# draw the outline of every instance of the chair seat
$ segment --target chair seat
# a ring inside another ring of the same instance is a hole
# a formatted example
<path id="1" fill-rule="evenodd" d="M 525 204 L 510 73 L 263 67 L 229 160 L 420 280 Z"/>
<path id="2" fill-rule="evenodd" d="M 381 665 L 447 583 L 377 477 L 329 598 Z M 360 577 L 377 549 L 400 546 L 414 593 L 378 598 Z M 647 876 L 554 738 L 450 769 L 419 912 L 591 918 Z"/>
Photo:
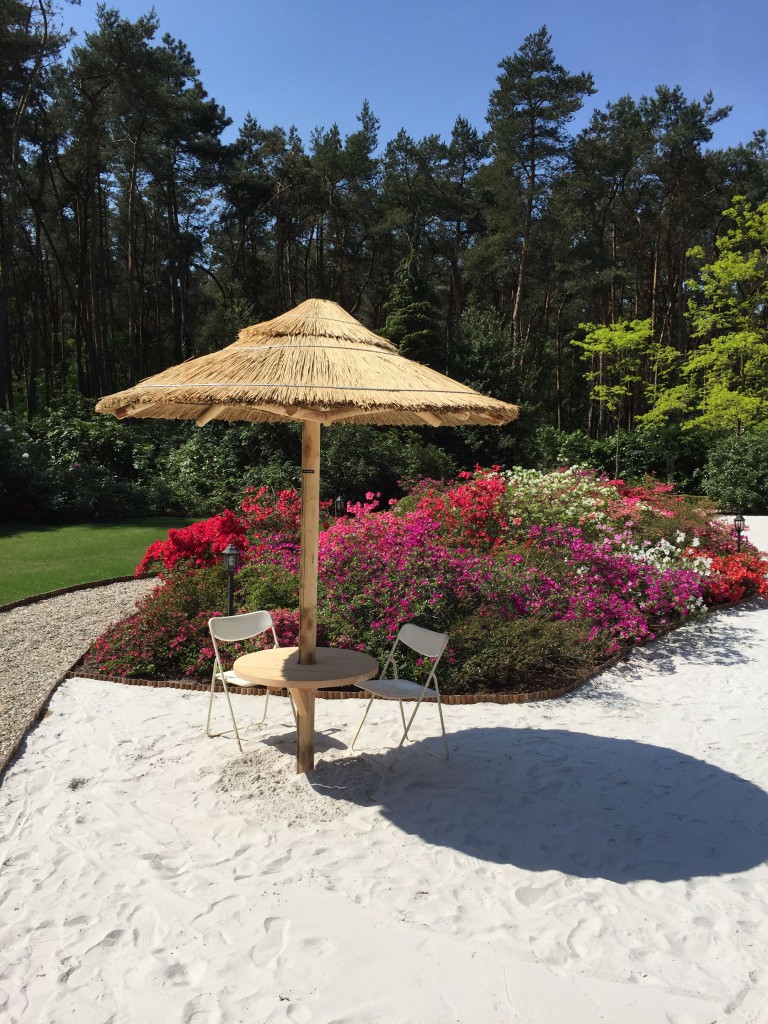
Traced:
<path id="1" fill-rule="evenodd" d="M 257 685 L 236 675 L 233 670 L 226 670 L 223 674 L 227 684 L 231 686 L 246 687 L 253 687 Z"/>
<path id="2" fill-rule="evenodd" d="M 417 698 L 424 692 L 424 686 L 406 679 L 380 679 L 358 684 L 359 688 L 385 699 L 399 699 Z M 434 691 L 427 691 L 424 699 L 434 698 Z"/>

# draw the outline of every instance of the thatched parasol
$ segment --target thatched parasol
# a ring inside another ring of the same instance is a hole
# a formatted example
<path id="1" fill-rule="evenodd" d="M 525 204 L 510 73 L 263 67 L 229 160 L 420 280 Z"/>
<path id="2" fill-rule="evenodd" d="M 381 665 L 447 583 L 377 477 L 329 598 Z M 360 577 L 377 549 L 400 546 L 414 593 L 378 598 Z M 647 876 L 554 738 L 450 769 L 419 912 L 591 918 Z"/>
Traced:
<path id="1" fill-rule="evenodd" d="M 502 424 L 517 418 L 518 407 L 491 399 L 426 367 L 401 357 L 392 343 L 368 330 L 334 302 L 313 299 L 270 321 L 243 329 L 236 342 L 220 351 L 185 362 L 99 401 L 97 411 L 126 417 L 194 420 L 200 427 L 213 420 L 302 422 L 302 501 L 301 526 L 299 666 L 310 666 L 298 672 L 310 689 L 291 690 L 297 710 L 297 771 L 304 772 L 313 768 L 314 677 L 316 660 L 320 426 L 340 422 L 392 425 L 427 425 Z M 292 668 L 290 677 L 295 683 L 298 670 Z M 286 672 L 281 677 L 290 686 Z"/>
<path id="2" fill-rule="evenodd" d="M 126 417 L 194 420 L 199 427 L 213 420 L 302 422 L 302 500 L 299 663 L 313 664 L 316 649 L 320 426 L 338 422 L 401 425 L 456 426 L 470 424 L 501 425 L 517 418 L 518 407 L 482 395 L 431 369 L 400 356 L 390 342 L 370 331 L 333 301 L 310 299 L 272 320 L 243 329 L 235 342 L 220 351 L 190 360 L 148 378 L 129 389 L 100 399 L 96 411 Z"/>

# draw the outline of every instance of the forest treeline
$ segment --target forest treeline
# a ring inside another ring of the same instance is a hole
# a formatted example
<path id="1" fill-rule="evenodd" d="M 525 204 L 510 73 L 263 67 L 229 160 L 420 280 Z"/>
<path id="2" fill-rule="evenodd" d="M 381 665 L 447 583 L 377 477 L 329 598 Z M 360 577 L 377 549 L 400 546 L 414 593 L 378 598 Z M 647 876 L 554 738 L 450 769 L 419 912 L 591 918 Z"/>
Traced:
<path id="1" fill-rule="evenodd" d="M 291 127 L 260 125 L 256 108 L 232 141 L 222 141 L 230 119 L 205 89 L 193 57 L 183 42 L 162 34 L 154 12 L 129 22 L 115 9 L 100 6 L 93 31 L 72 46 L 62 13 L 51 0 L 0 0 L 0 408 L 34 416 L 73 394 L 97 398 L 169 365 L 229 344 L 243 325 L 277 315 L 308 296 L 331 298 L 400 345 L 402 352 L 523 408 L 523 434 L 537 426 L 601 438 L 644 421 L 675 424 L 705 409 L 694 383 L 710 371 L 690 365 L 691 355 L 711 342 L 705 315 L 691 316 L 691 303 L 712 309 L 716 261 L 754 250 L 755 218 L 768 198 L 768 139 L 764 130 L 735 148 L 712 147 L 714 126 L 729 114 L 711 95 L 690 99 L 679 88 L 661 84 L 646 96 L 623 98 L 595 110 L 586 127 L 576 133 L 572 119 L 596 89 L 591 74 L 561 67 L 546 27 L 531 34 L 501 63 L 483 127 L 457 116 L 450 138 L 381 137 L 375 113 L 364 101 L 354 133 L 319 126 L 306 141 Z M 750 429 L 759 419 L 745 406 L 737 420 L 705 423 L 714 429 Z M 749 328 L 765 329 L 765 307 L 753 300 L 761 285 L 751 282 Z"/>

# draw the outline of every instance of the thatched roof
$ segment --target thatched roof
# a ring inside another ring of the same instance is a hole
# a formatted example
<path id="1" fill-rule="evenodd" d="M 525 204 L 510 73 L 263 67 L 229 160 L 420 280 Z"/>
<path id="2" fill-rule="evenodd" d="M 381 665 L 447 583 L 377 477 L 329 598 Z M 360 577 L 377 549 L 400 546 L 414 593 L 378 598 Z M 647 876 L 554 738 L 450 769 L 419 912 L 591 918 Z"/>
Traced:
<path id="1" fill-rule="evenodd" d="M 96 409 L 119 417 L 190 419 L 202 425 L 214 419 L 255 422 L 312 420 L 327 424 L 339 421 L 388 425 L 426 425 L 503 424 L 518 417 L 517 407 L 482 395 L 427 367 L 401 357 L 390 342 L 370 331 L 333 301 L 310 299 L 275 319 L 243 329 L 235 342 L 222 350 L 180 364 L 144 380 L 132 388 L 100 399 Z"/>

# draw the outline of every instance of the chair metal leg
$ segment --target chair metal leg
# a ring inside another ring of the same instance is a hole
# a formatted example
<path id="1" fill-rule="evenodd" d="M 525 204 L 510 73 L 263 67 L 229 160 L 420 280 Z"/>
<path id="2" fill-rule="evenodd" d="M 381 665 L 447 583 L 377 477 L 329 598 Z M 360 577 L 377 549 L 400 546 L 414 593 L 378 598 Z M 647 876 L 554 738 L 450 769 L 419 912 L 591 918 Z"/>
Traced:
<path id="1" fill-rule="evenodd" d="M 206 735 L 210 738 L 215 738 L 225 735 L 229 730 L 214 734 L 210 730 L 213 701 L 215 692 L 216 676 L 215 667 L 212 676 L 211 686 L 206 727 Z M 242 754 L 242 747 L 238 730 L 225 678 L 221 674 L 220 678 L 228 704 L 233 724 L 234 731 L 239 750 Z"/>
<path id="2" fill-rule="evenodd" d="M 298 725 L 297 714 L 293 697 L 289 690 L 288 696 L 294 722 L 296 726 Z M 266 719 L 268 703 L 270 695 L 270 691 L 267 691 L 265 701 L 263 717 L 258 724 L 262 725 Z"/>
<path id="3" fill-rule="evenodd" d="M 406 739 L 409 738 L 408 734 L 412 723 L 422 701 L 423 697 L 420 697 L 408 722 L 400 742 L 397 747 L 388 767 L 392 768 Z M 439 693 L 436 693 L 438 709 L 445 752 L 445 760 L 449 761 L 449 752 L 440 697 Z M 439 756 L 424 748 L 425 752 L 434 758 Z M 399 701 L 400 706 L 402 716 L 402 702 Z"/>
<path id="4" fill-rule="evenodd" d="M 374 699 L 374 695 L 372 695 L 368 702 L 362 719 L 355 735 L 348 749 L 353 750 L 369 711 L 372 703 Z"/>
<path id="5" fill-rule="evenodd" d="M 222 675 L 222 681 L 225 695 L 228 703 L 238 747 L 240 752 L 242 753 L 242 747 L 233 710 L 230 697 L 225 678 Z"/>
<path id="6" fill-rule="evenodd" d="M 265 723 L 268 711 L 269 699 L 271 694 L 268 688 L 265 693 L 265 699 L 262 718 L 255 724 L 260 727 Z M 293 718 L 295 726 L 297 723 L 297 719 L 296 710 L 292 694 L 289 691 L 288 695 Z"/>
<path id="7" fill-rule="evenodd" d="M 439 692 L 437 692 L 437 703 L 443 738 L 443 742 L 445 751 L 445 760 L 449 761 L 449 753 L 443 715 L 441 698 Z"/>
<path id="8" fill-rule="evenodd" d="M 266 719 L 270 694 L 270 692 L 267 688 L 265 695 L 265 700 L 263 714 L 262 719 L 258 723 L 259 726 L 263 725 Z"/>
<path id="9" fill-rule="evenodd" d="M 399 755 L 401 749 L 405 741 L 408 737 L 409 730 L 423 699 L 423 693 L 417 701 L 414 709 L 408 721 L 401 739 L 394 753 L 394 755 L 388 767 L 391 769 L 394 765 Z M 401 704 L 401 713 L 402 711 L 402 701 Z"/>
<path id="10" fill-rule="evenodd" d="M 213 738 L 210 729 L 213 699 L 215 690 L 216 671 L 215 667 L 212 676 L 207 720 L 206 727 L 206 734 L 209 738 Z"/>
<path id="11" fill-rule="evenodd" d="M 403 727 L 403 734 L 387 768 L 393 767 L 405 742 L 409 737 L 409 731 L 425 695 L 423 694 L 418 699 L 412 713 L 406 723 L 402 699 L 398 701 Z M 449 751 L 439 691 L 436 695 L 445 753 L 445 761 L 449 760 Z M 373 695 L 368 702 L 364 714 L 353 739 L 348 749 L 353 750 L 366 719 L 375 695 Z M 440 757 L 430 751 L 425 751 L 432 757 Z"/>

